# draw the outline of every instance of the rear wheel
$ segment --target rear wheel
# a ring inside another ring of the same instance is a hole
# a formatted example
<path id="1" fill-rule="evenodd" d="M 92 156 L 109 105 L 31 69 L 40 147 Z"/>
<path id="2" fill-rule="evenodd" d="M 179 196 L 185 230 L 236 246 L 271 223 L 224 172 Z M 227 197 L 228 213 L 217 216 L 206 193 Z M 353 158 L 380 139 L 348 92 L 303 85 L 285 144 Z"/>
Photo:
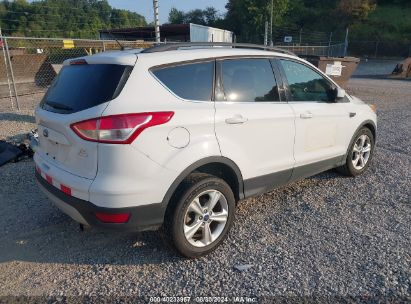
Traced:
<path id="1" fill-rule="evenodd" d="M 231 189 L 225 181 L 219 178 L 206 174 L 191 174 L 182 184 L 174 201 L 167 212 L 164 227 L 167 238 L 171 241 L 179 253 L 186 257 L 193 258 L 207 254 L 217 248 L 223 241 L 226 237 L 230 229 L 234 219 L 235 207 L 235 200 L 234 195 Z"/>
<path id="2" fill-rule="evenodd" d="M 364 127 L 357 132 L 347 154 L 346 162 L 342 167 L 337 168 L 339 172 L 345 175 L 350 176 L 356 176 L 361 174 L 367 169 L 370 164 L 374 151 L 375 142 L 374 141 L 374 137 L 372 133 L 368 128 Z"/>

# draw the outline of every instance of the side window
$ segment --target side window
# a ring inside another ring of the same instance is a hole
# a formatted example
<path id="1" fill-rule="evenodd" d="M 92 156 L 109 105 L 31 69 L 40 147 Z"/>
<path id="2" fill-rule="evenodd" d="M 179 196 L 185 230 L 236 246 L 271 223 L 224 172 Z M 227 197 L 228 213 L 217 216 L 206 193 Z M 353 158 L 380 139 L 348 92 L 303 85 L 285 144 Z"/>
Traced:
<path id="1" fill-rule="evenodd" d="M 331 83 L 318 73 L 305 65 L 289 60 L 280 60 L 281 64 L 285 72 L 293 101 L 310 101 L 331 102 L 335 101 L 335 91 Z"/>
<path id="2" fill-rule="evenodd" d="M 170 90 L 179 97 L 190 100 L 207 101 L 211 100 L 213 84 L 214 66 L 214 62 L 206 62 L 200 63 L 186 64 L 177 66 L 161 68 L 153 70 L 153 74 Z"/>
<path id="3" fill-rule="evenodd" d="M 221 66 L 221 79 L 222 89 L 224 92 L 224 96 L 219 98 L 219 100 L 242 102 L 247 102 L 254 101 L 258 102 L 271 101 L 279 101 L 278 87 L 276 82 L 270 62 L 268 59 L 228 59 L 220 62 Z"/>

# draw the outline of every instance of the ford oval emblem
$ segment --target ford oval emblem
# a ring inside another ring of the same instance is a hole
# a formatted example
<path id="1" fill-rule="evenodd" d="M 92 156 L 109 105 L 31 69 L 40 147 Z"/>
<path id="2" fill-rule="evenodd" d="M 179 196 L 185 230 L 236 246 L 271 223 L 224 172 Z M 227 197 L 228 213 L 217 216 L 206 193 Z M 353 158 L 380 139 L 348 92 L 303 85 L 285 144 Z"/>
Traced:
<path id="1" fill-rule="evenodd" d="M 46 129 L 44 129 L 43 132 L 44 137 L 48 137 L 49 135 L 48 130 Z"/>

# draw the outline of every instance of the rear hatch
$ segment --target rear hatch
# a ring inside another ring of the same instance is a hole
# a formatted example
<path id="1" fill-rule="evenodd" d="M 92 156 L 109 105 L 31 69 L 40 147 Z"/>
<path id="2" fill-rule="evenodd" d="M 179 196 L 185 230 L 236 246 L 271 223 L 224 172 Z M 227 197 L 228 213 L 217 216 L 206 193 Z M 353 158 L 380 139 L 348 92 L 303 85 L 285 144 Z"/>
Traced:
<path id="1" fill-rule="evenodd" d="M 136 62 L 136 54 L 124 53 L 120 55 L 111 54 L 91 56 L 66 62 L 36 110 L 36 121 L 38 125 L 39 146 L 36 152 L 44 160 L 67 172 L 84 178 L 93 179 L 97 173 L 97 143 L 83 140 L 73 132 L 70 126 L 74 123 L 85 120 L 100 117 L 110 101 L 114 102 L 121 92 Z"/>

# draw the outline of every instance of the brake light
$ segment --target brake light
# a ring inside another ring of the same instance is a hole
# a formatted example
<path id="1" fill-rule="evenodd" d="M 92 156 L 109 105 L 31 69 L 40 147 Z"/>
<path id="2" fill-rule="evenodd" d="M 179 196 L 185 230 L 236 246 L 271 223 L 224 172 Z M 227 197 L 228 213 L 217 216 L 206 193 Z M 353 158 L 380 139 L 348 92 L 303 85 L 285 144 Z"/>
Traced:
<path id="1" fill-rule="evenodd" d="M 86 60 L 84 59 L 76 59 L 71 61 L 70 60 L 70 65 L 86 65 L 88 64 Z"/>
<path id="2" fill-rule="evenodd" d="M 129 218 L 130 218 L 130 214 L 128 213 L 114 214 L 97 212 L 95 215 L 98 220 L 104 223 L 124 223 L 128 222 Z"/>
<path id="3" fill-rule="evenodd" d="M 87 120 L 72 124 L 70 127 L 79 137 L 85 140 L 102 143 L 121 144 L 131 144 L 137 136 L 145 129 L 154 126 L 163 124 L 169 121 L 175 113 L 173 112 L 150 112 L 148 113 L 142 113 L 124 114 L 108 116 Z"/>

